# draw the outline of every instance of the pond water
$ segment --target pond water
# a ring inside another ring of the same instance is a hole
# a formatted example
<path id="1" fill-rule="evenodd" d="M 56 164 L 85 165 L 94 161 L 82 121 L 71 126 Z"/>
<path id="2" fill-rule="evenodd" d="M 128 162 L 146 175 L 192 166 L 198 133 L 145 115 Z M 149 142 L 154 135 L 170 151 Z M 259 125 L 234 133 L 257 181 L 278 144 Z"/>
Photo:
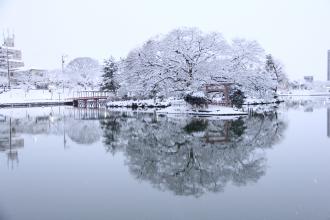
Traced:
<path id="1" fill-rule="evenodd" d="M 139 219 L 144 220 L 169 219 L 262 219 L 314 219 L 330 220 L 330 111 L 324 101 L 291 102 L 281 105 L 276 111 L 237 118 L 206 118 L 169 116 L 132 112 L 115 112 L 100 110 L 81 110 L 65 107 L 18 109 L 0 109 L 0 220 L 77 219 Z"/>

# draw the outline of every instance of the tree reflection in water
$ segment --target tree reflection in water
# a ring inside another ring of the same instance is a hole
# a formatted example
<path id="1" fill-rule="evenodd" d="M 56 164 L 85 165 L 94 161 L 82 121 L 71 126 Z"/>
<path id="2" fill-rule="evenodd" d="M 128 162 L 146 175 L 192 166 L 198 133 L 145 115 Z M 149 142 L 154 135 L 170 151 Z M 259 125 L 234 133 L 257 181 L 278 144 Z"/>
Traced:
<path id="1" fill-rule="evenodd" d="M 263 150 L 271 147 L 281 139 L 286 126 L 284 122 L 278 118 L 276 113 L 263 114 L 231 120 L 223 120 L 208 118 L 173 118 L 151 114 L 145 114 L 111 113 L 110 117 L 100 122 L 103 130 L 103 142 L 109 152 L 115 153 L 120 150 L 126 155 L 128 168 L 133 175 L 140 180 L 148 181 L 161 190 L 171 190 L 177 195 L 192 195 L 198 197 L 207 192 L 217 192 L 222 191 L 229 182 L 239 186 L 258 181 L 266 172 L 266 158 Z"/>

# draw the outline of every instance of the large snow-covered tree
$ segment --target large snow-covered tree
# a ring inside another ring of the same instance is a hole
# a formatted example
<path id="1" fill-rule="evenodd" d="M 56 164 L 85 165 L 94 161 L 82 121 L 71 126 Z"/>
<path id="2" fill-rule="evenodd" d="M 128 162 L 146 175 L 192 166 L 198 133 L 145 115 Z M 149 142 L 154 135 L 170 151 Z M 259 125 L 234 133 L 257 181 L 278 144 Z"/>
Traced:
<path id="1" fill-rule="evenodd" d="M 95 89 L 98 85 L 100 81 L 101 74 L 101 66 L 100 66 L 98 61 L 94 59 L 87 57 L 78 57 L 69 62 L 64 71 L 64 74 L 59 74 L 59 78 L 63 77 L 68 79 L 71 84 L 76 84 L 82 86 L 86 89 L 88 88 L 91 89 Z"/>
<path id="2" fill-rule="evenodd" d="M 250 41 L 242 39 L 238 39 L 228 42 L 224 39 L 220 33 L 204 33 L 197 29 L 193 28 L 184 28 L 182 29 L 177 29 L 164 36 L 158 36 L 147 41 L 142 47 L 132 50 L 127 57 L 122 63 L 122 70 L 119 76 L 124 85 L 121 91 L 122 94 L 129 91 L 132 95 L 141 96 L 176 96 L 181 95 L 188 90 L 191 91 L 202 90 L 205 84 L 210 83 L 215 83 L 221 81 L 232 81 L 241 85 L 245 93 L 249 96 L 258 97 L 263 96 L 267 93 L 273 95 L 276 82 L 271 73 L 265 71 L 265 55 L 264 51 L 256 41 Z"/>
<path id="3" fill-rule="evenodd" d="M 204 34 L 196 29 L 179 29 L 171 32 L 165 36 L 152 39 L 148 41 L 140 48 L 133 50 L 123 62 L 124 68 L 123 68 L 129 90 L 138 95 L 147 96 L 151 94 L 164 95 L 177 94 L 188 89 L 193 90 L 200 89 L 203 83 L 209 81 L 213 72 L 208 71 L 207 68 L 214 60 L 227 55 L 229 51 L 229 47 L 223 37 L 219 33 Z"/>

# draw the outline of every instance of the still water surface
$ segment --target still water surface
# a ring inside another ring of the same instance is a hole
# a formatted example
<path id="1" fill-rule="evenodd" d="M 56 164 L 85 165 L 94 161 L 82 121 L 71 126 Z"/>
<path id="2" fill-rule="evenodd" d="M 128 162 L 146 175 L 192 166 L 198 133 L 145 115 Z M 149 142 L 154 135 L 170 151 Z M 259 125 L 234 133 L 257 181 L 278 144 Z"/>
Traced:
<path id="1" fill-rule="evenodd" d="M 294 103 L 283 105 L 274 112 L 239 118 L 212 118 L 178 117 L 126 112 L 86 111 L 65 107 L 18 109 L 0 109 L 0 220 L 77 219 L 204 219 L 282 219 L 311 219 L 330 220 L 330 130 L 328 129 L 330 113 L 322 103 Z"/>

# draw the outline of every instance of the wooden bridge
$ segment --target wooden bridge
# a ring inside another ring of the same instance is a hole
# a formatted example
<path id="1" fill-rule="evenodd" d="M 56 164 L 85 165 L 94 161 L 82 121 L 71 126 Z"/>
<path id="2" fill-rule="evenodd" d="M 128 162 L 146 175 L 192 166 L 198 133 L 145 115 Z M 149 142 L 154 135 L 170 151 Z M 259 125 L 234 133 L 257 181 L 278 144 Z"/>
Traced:
<path id="1" fill-rule="evenodd" d="M 109 97 L 113 96 L 113 93 L 111 92 L 99 91 L 79 91 L 73 93 L 73 97 L 68 99 L 71 100 L 72 100 L 73 104 L 75 107 L 84 108 L 98 108 L 106 105 L 106 101 Z"/>

